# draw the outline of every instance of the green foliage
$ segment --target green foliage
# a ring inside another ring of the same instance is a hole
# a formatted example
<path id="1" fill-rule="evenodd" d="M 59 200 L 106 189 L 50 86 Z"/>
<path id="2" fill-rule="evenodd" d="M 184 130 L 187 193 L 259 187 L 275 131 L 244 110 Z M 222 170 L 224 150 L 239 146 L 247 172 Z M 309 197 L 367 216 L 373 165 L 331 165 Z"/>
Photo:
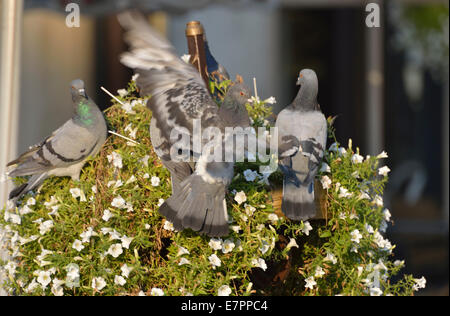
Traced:
<path id="1" fill-rule="evenodd" d="M 390 280 L 401 268 L 402 264 L 389 262 L 393 246 L 378 233 L 387 226 L 390 217 L 382 205 L 381 197 L 388 177 L 380 175 L 379 158 L 371 157 L 361 160 L 350 146 L 345 149 L 334 143 L 324 158 L 327 165 L 318 177 L 324 186 L 328 211 L 328 219 L 296 223 L 286 219 L 279 213 L 275 213 L 271 189 L 263 175 L 259 174 L 258 163 L 240 163 L 236 165 L 236 174 L 227 194 L 227 204 L 231 220 L 230 235 L 223 239 L 212 239 L 191 231 L 174 232 L 172 226 L 158 212 L 158 205 L 170 196 L 171 187 L 169 174 L 152 150 L 149 132 L 150 113 L 136 95 L 136 86 L 134 80 L 120 98 L 127 106 L 115 104 L 105 113 L 110 125 L 116 132 L 136 140 L 137 145 L 115 136 L 109 138 L 98 156 L 89 161 L 84 168 L 79 183 L 66 178 L 47 179 L 39 192 L 31 193 L 24 198 L 19 208 L 9 207 L 1 211 L 0 227 L 4 230 L 3 244 L 13 259 L 1 265 L 7 277 L 6 288 L 17 295 L 216 295 L 220 294 L 243 295 L 378 295 L 377 289 L 386 295 L 411 295 L 420 282 L 408 276 L 394 285 Z M 256 102 L 248 109 L 257 127 L 272 113 L 264 102 Z"/>

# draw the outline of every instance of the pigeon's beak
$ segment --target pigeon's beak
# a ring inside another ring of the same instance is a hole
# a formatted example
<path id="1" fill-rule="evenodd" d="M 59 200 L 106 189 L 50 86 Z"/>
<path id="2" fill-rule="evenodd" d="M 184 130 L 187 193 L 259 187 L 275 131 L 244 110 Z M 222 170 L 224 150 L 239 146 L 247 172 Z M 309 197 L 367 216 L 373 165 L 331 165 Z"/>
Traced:
<path id="1" fill-rule="evenodd" d="M 301 78 L 298 78 L 297 82 L 296 83 L 297 86 L 301 86 Z"/>
<path id="2" fill-rule="evenodd" d="M 88 98 L 86 93 L 85 89 L 79 89 L 79 94 L 85 97 L 86 98 Z"/>

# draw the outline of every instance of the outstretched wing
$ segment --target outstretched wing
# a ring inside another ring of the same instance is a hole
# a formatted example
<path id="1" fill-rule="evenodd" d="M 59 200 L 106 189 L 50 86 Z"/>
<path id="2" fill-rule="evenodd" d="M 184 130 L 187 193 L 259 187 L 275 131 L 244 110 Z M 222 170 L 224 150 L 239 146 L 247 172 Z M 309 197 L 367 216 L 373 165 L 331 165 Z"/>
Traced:
<path id="1" fill-rule="evenodd" d="M 133 69 L 140 75 L 136 81 L 142 96 L 151 96 L 147 104 L 156 120 L 157 127 L 161 132 L 164 139 L 170 142 L 170 132 L 175 128 L 183 130 L 191 136 L 194 118 L 201 120 L 202 129 L 212 126 L 221 127 L 221 122 L 217 115 L 218 109 L 216 104 L 211 97 L 200 75 L 193 66 L 182 61 L 176 54 L 172 45 L 152 28 L 149 25 L 142 15 L 136 12 L 126 12 L 119 15 L 119 21 L 126 31 L 125 40 L 130 45 L 130 50 L 121 56 L 121 63 Z"/>

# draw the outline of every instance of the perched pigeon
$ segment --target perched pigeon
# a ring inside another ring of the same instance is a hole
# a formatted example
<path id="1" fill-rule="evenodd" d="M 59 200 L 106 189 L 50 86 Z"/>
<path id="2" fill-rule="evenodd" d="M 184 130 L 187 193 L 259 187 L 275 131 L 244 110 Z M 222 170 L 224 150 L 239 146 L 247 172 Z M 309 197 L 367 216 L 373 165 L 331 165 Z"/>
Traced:
<path id="1" fill-rule="evenodd" d="M 72 118 L 40 143 L 32 147 L 17 159 L 9 163 L 8 166 L 18 165 L 8 174 L 10 177 L 31 176 L 28 182 L 14 189 L 10 194 L 9 199 L 16 202 L 18 199 L 29 191 L 39 187 L 46 178 L 53 176 L 69 176 L 74 180 L 79 180 L 80 172 L 87 159 L 91 156 L 95 156 L 99 152 L 107 137 L 107 127 L 103 114 L 92 100 L 86 94 L 84 83 L 82 80 L 74 80 L 71 84 L 71 93 L 75 112 Z"/>
<path id="2" fill-rule="evenodd" d="M 119 15 L 119 21 L 126 31 L 125 40 L 130 46 L 130 51 L 122 55 L 121 62 L 134 70 L 139 75 L 137 82 L 142 96 L 152 95 L 147 104 L 152 112 L 152 118 L 150 130 L 153 146 L 165 167 L 171 172 L 173 192 L 171 197 L 159 209 L 160 213 L 173 223 L 176 230 L 188 228 L 213 236 L 223 236 L 229 233 L 227 210 L 225 200 L 225 194 L 234 174 L 234 162 L 208 162 L 208 153 L 197 152 L 193 145 L 193 135 L 194 119 L 201 122 L 202 132 L 209 128 L 217 128 L 223 132 L 227 124 L 219 114 L 219 108 L 210 95 L 200 75 L 193 66 L 184 62 L 177 56 L 173 47 L 166 39 L 152 29 L 141 15 L 135 12 L 127 12 Z M 173 130 L 181 131 L 189 138 L 191 151 L 188 158 L 196 157 L 198 162 L 171 159 L 171 150 L 180 151 L 175 145 L 177 141 L 170 137 Z M 227 107 L 233 111 L 238 106 L 244 107 L 249 97 L 248 90 L 238 84 L 231 88 Z M 223 118 L 233 120 L 233 114 L 223 111 Z M 206 139 L 202 139 L 203 146 Z"/>
<path id="3" fill-rule="evenodd" d="M 326 146 L 327 134 L 327 122 L 321 111 L 317 101 L 318 87 L 318 80 L 314 70 L 304 69 L 300 73 L 297 83 L 301 87 L 293 103 L 279 113 L 276 123 L 278 128 L 280 148 L 285 148 L 286 150 L 281 149 L 279 165 L 284 174 L 282 209 L 283 213 L 292 220 L 306 220 L 315 216 L 316 210 L 314 199 L 314 181 L 323 155 L 323 151 Z M 300 143 L 298 150 L 291 144 Z"/>

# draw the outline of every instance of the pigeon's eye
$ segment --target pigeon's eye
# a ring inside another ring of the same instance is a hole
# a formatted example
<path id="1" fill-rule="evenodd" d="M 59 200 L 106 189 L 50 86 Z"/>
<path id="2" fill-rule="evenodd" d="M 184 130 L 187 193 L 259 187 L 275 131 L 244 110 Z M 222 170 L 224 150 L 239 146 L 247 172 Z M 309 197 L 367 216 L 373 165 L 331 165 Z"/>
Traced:
<path id="1" fill-rule="evenodd" d="M 240 95 L 243 96 L 245 95 L 244 92 L 240 92 Z"/>
<path id="2" fill-rule="evenodd" d="M 300 74 L 300 78 L 303 78 L 303 74 Z"/>

